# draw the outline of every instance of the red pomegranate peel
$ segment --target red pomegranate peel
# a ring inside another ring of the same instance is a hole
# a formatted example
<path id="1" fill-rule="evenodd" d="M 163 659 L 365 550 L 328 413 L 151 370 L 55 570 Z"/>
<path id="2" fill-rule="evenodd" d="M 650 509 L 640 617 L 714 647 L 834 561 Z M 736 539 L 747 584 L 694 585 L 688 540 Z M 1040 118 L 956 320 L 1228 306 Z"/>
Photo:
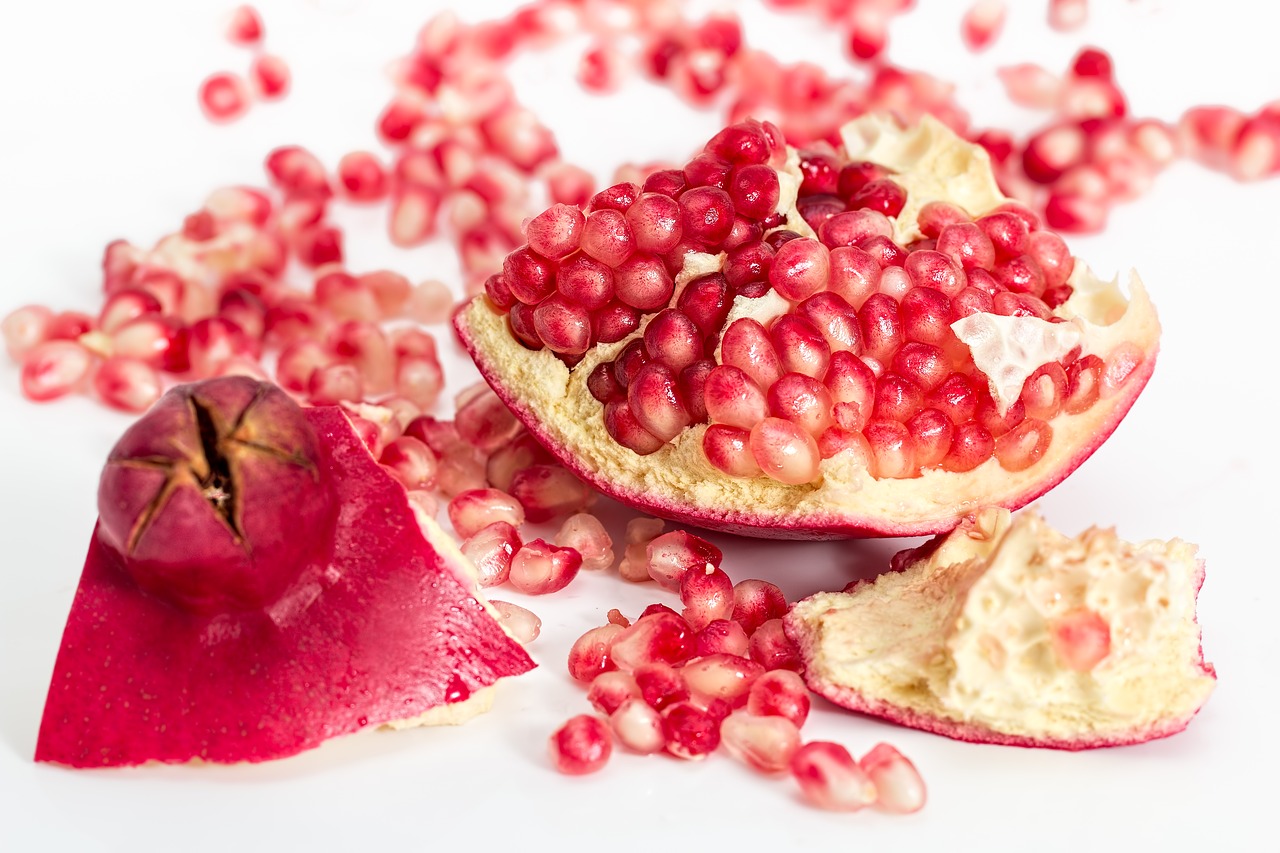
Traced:
<path id="1" fill-rule="evenodd" d="M 256 762 L 288 756 L 316 746 L 328 738 L 412 718 L 439 707 L 459 703 L 503 677 L 521 674 L 534 666 L 522 647 L 508 636 L 477 599 L 465 569 L 455 561 L 451 544 L 425 539 L 400 486 L 375 464 L 339 409 L 319 408 L 304 412 L 320 441 L 323 469 L 333 480 L 342 512 L 330 553 L 316 563 L 315 586 L 292 589 L 271 608 L 197 616 L 140 592 L 123 568 L 120 556 L 94 535 L 59 653 L 37 743 L 36 759 L 79 767 L 124 766 L 156 761 Z"/>

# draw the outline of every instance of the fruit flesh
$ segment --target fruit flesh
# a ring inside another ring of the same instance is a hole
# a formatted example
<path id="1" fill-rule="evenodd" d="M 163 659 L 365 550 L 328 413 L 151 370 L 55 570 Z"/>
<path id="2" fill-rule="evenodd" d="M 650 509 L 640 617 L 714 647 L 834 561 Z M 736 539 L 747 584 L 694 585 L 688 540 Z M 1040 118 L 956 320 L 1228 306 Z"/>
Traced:
<path id="1" fill-rule="evenodd" d="M 593 346 L 570 370 L 552 351 L 526 349 L 508 333 L 505 315 L 484 298 L 473 300 L 454 323 L 484 376 L 533 433 L 567 465 L 603 492 L 658 515 L 690 523 L 754 535 L 784 538 L 926 534 L 950 529 L 963 514 L 980 505 L 1021 506 L 1051 488 L 1087 458 L 1118 424 L 1153 371 L 1160 325 L 1140 280 L 1131 274 L 1125 294 L 1118 282 L 1102 282 L 1077 263 L 1069 281 L 1073 293 L 1057 310 L 1080 352 L 1105 358 L 1122 349 L 1138 355 L 1136 366 L 1097 402 L 1075 414 L 1061 413 L 1051 419 L 1051 429 L 1012 434 L 971 471 L 926 470 L 905 479 L 873 476 L 859 447 L 820 461 L 813 481 L 787 484 L 766 476 L 728 476 L 708 462 L 702 446 L 706 423 L 683 428 L 678 419 L 664 419 L 676 435 L 642 460 L 612 439 L 600 425 L 602 407 L 586 383 L 595 367 L 618 359 L 632 341 L 644 337 L 646 326 L 616 343 Z M 916 217 L 928 202 L 945 199 L 979 215 L 1005 201 L 996 188 L 985 152 L 961 142 L 932 120 L 905 131 L 886 121 L 868 118 L 845 129 L 849 150 L 889 167 L 906 191 L 905 207 L 894 224 L 895 238 L 904 244 L 920 237 Z M 757 298 L 736 297 L 721 328 L 732 328 L 736 320 L 771 321 L 791 305 L 772 290 Z M 688 283 L 721 267 L 726 256 L 691 253 L 675 277 L 674 305 Z M 792 207 L 786 224 L 796 230 L 810 228 Z M 787 468 L 788 478 L 796 470 L 811 470 L 806 462 Z M 1023 327 L 1041 322 L 1032 318 L 1018 318 Z"/>
<path id="2" fill-rule="evenodd" d="M 521 646 L 507 635 L 479 598 L 467 564 L 447 535 L 428 520 L 427 539 L 400 486 L 377 466 L 339 409 L 317 408 L 304 413 L 319 439 L 322 472 L 334 482 L 340 511 L 329 553 L 299 573 L 302 580 L 265 608 L 205 614 L 193 613 L 140 591 L 123 567 L 120 555 L 95 534 L 63 637 L 37 743 L 36 759 L 79 767 L 135 765 L 151 761 L 255 762 L 288 756 L 319 745 L 323 740 L 371 726 L 459 722 L 487 708 L 490 687 L 500 678 L 526 672 L 534 666 Z"/>
<path id="3" fill-rule="evenodd" d="M 1180 732 L 1205 702 L 1216 683 L 1213 668 L 1203 661 L 1194 604 L 1204 573 L 1193 546 L 1179 540 L 1125 544 L 1110 530 L 1090 529 L 1073 540 L 1054 531 L 1030 510 L 1013 519 L 1004 510 L 983 510 L 948 536 L 895 558 L 893 571 L 841 593 L 821 593 L 796 604 L 786 619 L 787 632 L 801 650 L 809 687 L 839 705 L 962 740 L 1067 749 L 1080 749 L 1140 742 Z"/>

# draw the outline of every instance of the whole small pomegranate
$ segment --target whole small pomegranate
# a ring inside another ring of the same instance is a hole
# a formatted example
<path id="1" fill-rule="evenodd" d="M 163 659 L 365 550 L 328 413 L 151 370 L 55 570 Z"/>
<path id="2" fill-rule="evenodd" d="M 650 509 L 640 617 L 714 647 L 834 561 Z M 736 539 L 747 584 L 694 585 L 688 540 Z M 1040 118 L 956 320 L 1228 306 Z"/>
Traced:
<path id="1" fill-rule="evenodd" d="M 277 600 L 310 561 L 323 557 L 331 543 L 337 504 L 321 463 L 317 438 L 298 405 L 277 386 L 242 376 L 206 380 L 173 388 L 122 436 L 111 452 L 99 482 L 99 537 L 122 556 L 123 565 L 140 587 L 179 606 L 202 613 L 259 608 Z"/>

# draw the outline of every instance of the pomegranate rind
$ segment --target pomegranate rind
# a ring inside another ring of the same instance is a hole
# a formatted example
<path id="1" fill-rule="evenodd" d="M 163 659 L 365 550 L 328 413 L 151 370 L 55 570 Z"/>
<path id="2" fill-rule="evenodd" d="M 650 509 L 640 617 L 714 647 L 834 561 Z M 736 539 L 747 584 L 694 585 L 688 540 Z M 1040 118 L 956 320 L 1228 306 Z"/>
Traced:
<path id="1" fill-rule="evenodd" d="M 320 745 L 324 740 L 370 727 L 460 723 L 488 708 L 496 681 L 529 671 L 535 664 L 493 617 L 475 585 L 473 570 L 444 531 L 412 507 L 403 489 L 374 460 L 339 409 L 319 408 L 304 412 L 320 441 L 321 466 L 334 484 L 341 509 L 331 549 L 301 572 L 299 581 L 267 608 L 207 615 L 194 614 L 141 591 L 124 568 L 119 554 L 94 534 L 58 654 L 38 738 L 35 760 L 79 767 L 129 766 L 152 762 L 258 762 L 289 756 Z"/>
<path id="2" fill-rule="evenodd" d="M 894 570 L 839 593 L 821 593 L 796 603 L 785 619 L 786 633 L 799 649 L 808 687 L 839 706 L 918 729 L 969 742 L 1078 750 L 1140 743 L 1182 732 L 1207 700 L 1216 683 L 1215 669 L 1205 661 L 1194 606 L 1205 575 L 1194 545 L 1178 540 L 1125 544 L 1110 530 L 1092 528 L 1073 540 L 1053 531 L 1031 510 L 1012 519 L 1006 510 L 983 510 L 949 534 L 894 559 Z M 1111 622 L 1111 651 L 1087 672 L 1077 672 L 1055 656 L 1047 632 L 1058 612 L 1080 606 L 1080 595 Z M 1056 579 L 1073 578 L 1090 566 L 1099 573 L 1084 585 L 1058 587 Z M 1010 624 L 1026 634 L 1009 635 Z"/>
<path id="3" fill-rule="evenodd" d="M 1120 424 L 1154 372 L 1161 327 L 1154 307 L 1137 273 L 1105 282 L 1082 263 L 1077 263 L 1069 280 L 1074 293 L 1054 314 L 1079 328 L 1082 351 L 1104 357 L 1122 347 L 1142 357 L 1121 385 L 1080 414 L 1060 414 L 1049 422 L 1054 436 L 1039 460 L 1020 471 L 1007 471 L 993 457 L 967 473 L 931 469 L 912 479 L 874 479 L 854 453 L 840 454 L 821 462 L 818 482 L 791 486 L 765 477 L 731 477 L 710 465 L 702 450 L 706 424 L 690 426 L 654 453 L 641 457 L 613 441 L 604 429 L 600 403 L 591 395 L 586 381 L 595 365 L 612 361 L 630 341 L 643 336 L 648 317 L 633 334 L 615 343 L 594 345 L 571 372 L 550 350 L 529 351 L 510 334 L 506 316 L 480 295 L 455 315 L 455 328 L 484 378 L 526 427 L 566 466 L 599 491 L 644 512 L 691 525 L 764 538 L 801 539 L 929 535 L 949 531 L 967 514 L 984 505 L 1018 509 L 1049 491 L 1089 458 Z M 929 201 L 949 201 L 979 216 L 1008 200 L 998 191 L 986 153 L 930 118 L 906 131 L 890 119 L 867 116 L 844 129 L 847 151 L 890 167 L 908 194 L 907 206 L 895 224 L 895 239 L 906 242 L 919 236 L 914 214 Z M 787 308 L 784 300 L 772 293 L 757 299 L 736 298 L 725 325 L 745 316 L 766 321 Z M 686 282 L 720 268 L 724 256 L 692 254 L 677 277 L 673 306 Z M 809 230 L 798 215 L 788 217 L 788 227 Z"/>

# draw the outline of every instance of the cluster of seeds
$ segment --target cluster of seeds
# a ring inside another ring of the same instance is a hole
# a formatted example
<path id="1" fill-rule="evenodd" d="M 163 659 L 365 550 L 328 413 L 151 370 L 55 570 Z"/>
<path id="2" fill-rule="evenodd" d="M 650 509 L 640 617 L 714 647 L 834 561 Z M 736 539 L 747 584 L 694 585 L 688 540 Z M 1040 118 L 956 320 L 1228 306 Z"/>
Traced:
<path id="1" fill-rule="evenodd" d="M 211 121 L 220 123 L 234 121 L 246 112 L 255 96 L 263 100 L 279 100 L 287 94 L 291 81 L 289 66 L 279 56 L 263 52 L 264 30 L 261 18 L 255 9 L 249 6 L 239 6 L 233 11 L 227 26 L 226 37 L 231 43 L 254 51 L 249 71 L 249 84 L 238 74 L 225 71 L 213 73 L 201 83 L 198 94 L 199 104 L 206 117 Z"/>
<path id="2" fill-rule="evenodd" d="M 681 613 L 663 604 L 650 605 L 634 622 L 611 610 L 608 623 L 588 631 L 574 643 L 567 660 L 570 676 L 588 686 L 587 698 L 597 714 L 575 716 L 549 738 L 551 760 L 563 773 L 580 774 L 597 771 L 609 760 L 614 742 L 630 752 L 642 755 L 661 753 L 687 760 L 703 759 L 720 748 L 759 773 L 775 775 L 789 771 L 814 805 L 831 810 L 854 810 L 873 805 L 891 812 L 913 812 L 924 806 L 924 785 L 913 765 L 890 745 L 879 744 L 858 762 L 839 744 L 821 741 L 802 742 L 801 730 L 810 710 L 810 695 L 798 673 L 799 656 L 781 627 L 787 604 L 779 587 L 760 580 L 733 582 L 720 566 L 722 554 L 713 544 L 681 530 L 655 536 L 644 543 L 643 565 L 650 579 L 681 597 Z"/>

